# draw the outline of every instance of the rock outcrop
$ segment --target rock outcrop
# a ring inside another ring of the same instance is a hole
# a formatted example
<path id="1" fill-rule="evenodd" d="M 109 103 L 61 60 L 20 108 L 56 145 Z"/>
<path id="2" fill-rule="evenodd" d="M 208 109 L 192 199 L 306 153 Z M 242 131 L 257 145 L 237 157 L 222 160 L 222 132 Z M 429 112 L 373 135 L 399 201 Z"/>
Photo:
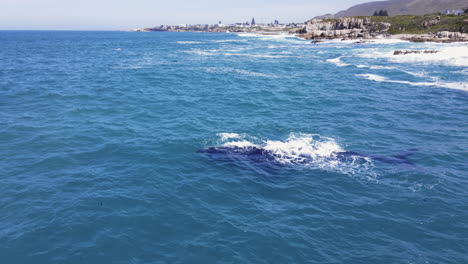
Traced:
<path id="1" fill-rule="evenodd" d="M 442 32 L 414 35 L 409 35 L 402 38 L 402 39 L 414 42 L 439 42 L 443 43 L 458 42 L 467 42 L 468 40 L 468 34 L 466 33 L 456 32 L 442 31 Z"/>
<path id="2" fill-rule="evenodd" d="M 442 17 L 438 16 L 432 19 L 424 21 L 423 24 L 424 27 L 429 27 L 439 24 L 441 20 L 441 18 Z"/>
<path id="3" fill-rule="evenodd" d="M 439 38 L 459 39 L 467 38 L 468 34 L 461 33 L 459 32 L 455 32 L 444 31 L 436 33 L 436 36 Z"/>
<path id="4" fill-rule="evenodd" d="M 319 19 L 315 19 L 311 20 L 306 24 L 303 37 L 307 39 L 334 38 L 369 38 L 377 34 L 381 34 L 387 32 L 390 28 L 391 24 L 383 22 L 372 22 L 370 18 L 360 19 L 362 18 L 348 17 L 341 17 L 343 18 L 325 20 Z"/>
<path id="5" fill-rule="evenodd" d="M 394 51 L 393 55 L 399 55 L 416 54 L 432 54 L 437 53 L 440 51 L 434 50 L 426 50 L 422 51 L 418 50 L 413 50 L 405 51 L 398 50 Z"/>

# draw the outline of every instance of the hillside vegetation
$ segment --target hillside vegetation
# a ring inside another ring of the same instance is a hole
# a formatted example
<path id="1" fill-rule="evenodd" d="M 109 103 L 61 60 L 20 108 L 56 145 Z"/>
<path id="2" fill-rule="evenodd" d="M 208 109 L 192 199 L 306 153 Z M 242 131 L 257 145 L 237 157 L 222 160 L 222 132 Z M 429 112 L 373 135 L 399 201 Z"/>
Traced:
<path id="1" fill-rule="evenodd" d="M 362 19 L 371 18 L 372 22 L 383 22 L 390 23 L 391 25 L 388 33 L 393 34 L 419 34 L 434 33 L 444 31 L 468 33 L 468 14 L 459 15 L 459 16 L 452 15 L 430 14 L 424 15 L 415 15 L 383 16 L 353 16 Z M 336 21 L 335 17 L 330 19 L 325 19 L 322 21 L 331 22 Z M 436 23 L 432 24 L 431 21 L 437 21 Z M 436 18 L 440 18 L 438 22 Z"/>
<path id="2" fill-rule="evenodd" d="M 375 22 L 386 22 L 392 24 L 388 33 L 393 34 L 415 34 L 434 33 L 442 31 L 446 31 L 468 33 L 468 14 L 464 14 L 459 16 L 451 15 L 430 14 L 428 15 L 423 15 L 419 16 L 415 15 L 403 15 L 386 17 L 378 16 L 372 16 L 371 19 Z"/>

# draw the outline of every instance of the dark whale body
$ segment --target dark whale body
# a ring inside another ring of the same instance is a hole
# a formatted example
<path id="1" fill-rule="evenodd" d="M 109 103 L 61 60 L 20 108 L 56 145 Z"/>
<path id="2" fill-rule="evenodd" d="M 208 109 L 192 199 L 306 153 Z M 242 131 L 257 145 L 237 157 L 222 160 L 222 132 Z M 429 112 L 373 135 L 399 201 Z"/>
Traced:
<path id="1" fill-rule="evenodd" d="M 228 159 L 232 160 L 245 159 L 257 163 L 275 163 L 275 165 L 280 165 L 276 158 L 279 157 L 271 152 L 260 147 L 251 146 L 247 147 L 229 147 L 224 146 L 220 147 L 210 147 L 196 151 L 205 154 L 215 159 L 227 160 Z M 369 155 L 357 152 L 350 151 L 340 152 L 336 152 L 327 159 L 335 159 L 343 162 L 350 161 L 356 162 L 355 161 L 360 158 L 364 162 L 367 158 L 389 164 L 401 164 L 414 166 L 414 163 L 407 158 L 412 155 L 416 150 L 414 149 L 407 152 L 397 154 L 386 157 L 374 155 Z M 291 162 L 294 164 L 306 164 L 313 161 L 311 157 L 305 156 L 301 156 L 301 158 Z"/>
<path id="2" fill-rule="evenodd" d="M 270 152 L 262 148 L 254 147 L 246 147 L 242 148 L 238 147 L 210 147 L 206 149 L 199 150 L 196 152 L 205 154 L 212 158 L 220 160 L 232 160 L 247 159 L 256 163 L 262 163 L 275 162 L 275 156 Z"/>

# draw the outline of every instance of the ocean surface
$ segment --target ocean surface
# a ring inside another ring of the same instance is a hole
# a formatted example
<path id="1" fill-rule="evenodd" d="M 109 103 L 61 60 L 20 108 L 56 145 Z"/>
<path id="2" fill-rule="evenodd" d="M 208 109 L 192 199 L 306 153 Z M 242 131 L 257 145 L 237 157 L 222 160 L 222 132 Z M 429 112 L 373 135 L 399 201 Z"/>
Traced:
<path id="1" fill-rule="evenodd" d="M 411 43 L 395 40 L 379 40 L 365 44 L 337 41 L 315 44 L 292 37 L 218 33 L 164 33 L 0 31 L 0 263 L 396 263 L 468 263 L 468 44 Z M 393 55 L 394 50 L 439 50 L 434 54 Z"/>

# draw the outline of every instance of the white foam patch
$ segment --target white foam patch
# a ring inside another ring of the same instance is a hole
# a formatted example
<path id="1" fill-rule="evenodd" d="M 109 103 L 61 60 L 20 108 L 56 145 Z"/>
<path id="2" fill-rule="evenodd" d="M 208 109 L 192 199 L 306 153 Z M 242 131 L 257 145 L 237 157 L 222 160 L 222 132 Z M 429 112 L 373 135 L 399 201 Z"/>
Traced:
<path id="1" fill-rule="evenodd" d="M 191 49 L 193 50 L 183 51 L 185 53 L 200 55 L 203 56 L 213 56 L 218 55 L 212 52 L 201 50 L 195 49 Z"/>
<path id="2" fill-rule="evenodd" d="M 376 51 L 371 53 L 367 53 L 359 54 L 358 56 L 366 58 L 373 58 L 379 59 L 383 58 L 395 63 L 403 63 L 428 64 L 436 64 L 452 66 L 457 66 L 468 67 L 468 45 L 464 44 L 462 45 L 458 44 L 458 46 L 437 46 L 440 48 L 436 49 L 440 52 L 434 53 L 406 54 L 407 55 L 393 55 L 393 51 Z M 433 46 L 426 46 L 431 50 Z"/>
<path id="3" fill-rule="evenodd" d="M 211 67 L 207 67 L 209 68 L 204 68 L 206 71 L 211 72 L 233 73 L 236 73 L 244 75 L 259 77 L 272 78 L 278 78 L 275 76 L 262 73 L 245 70 L 233 68 L 223 68 Z"/>
<path id="4" fill-rule="evenodd" d="M 356 76 L 365 78 L 369 80 L 380 82 L 384 82 L 388 80 L 385 77 L 373 74 L 357 74 Z"/>
<path id="5" fill-rule="evenodd" d="M 238 33 L 238 36 L 245 37 L 265 38 L 270 39 L 281 39 L 293 37 L 292 35 L 284 34 L 267 35 L 254 33 Z"/>
<path id="6" fill-rule="evenodd" d="M 203 42 L 195 41 L 178 41 L 175 43 L 182 44 L 203 44 Z"/>
<path id="7" fill-rule="evenodd" d="M 398 38 L 387 38 L 383 36 L 378 36 L 375 38 L 371 40 L 373 40 L 375 44 L 394 44 L 403 43 L 407 43 L 410 41 L 400 39 Z"/>
<path id="8" fill-rule="evenodd" d="M 282 33 L 269 35 L 264 34 L 252 33 L 237 33 L 238 36 L 243 37 L 253 38 L 257 38 L 261 40 L 267 40 L 274 41 L 287 42 L 300 43 L 304 43 L 304 39 L 298 37 L 294 35 L 286 34 Z"/>
<path id="9" fill-rule="evenodd" d="M 232 69 L 233 72 L 236 72 L 245 75 L 261 77 L 272 78 L 276 78 L 275 76 L 261 73 L 244 70 L 238 69 Z"/>
<path id="10" fill-rule="evenodd" d="M 249 48 L 241 47 L 243 48 L 239 48 L 231 49 L 233 48 L 228 49 L 224 49 L 224 51 L 229 52 L 234 52 L 234 53 L 243 51 L 252 49 L 253 48 Z"/>
<path id="11" fill-rule="evenodd" d="M 238 139 L 242 138 L 242 135 L 235 133 L 218 133 L 217 136 L 223 141 L 225 141 L 229 139 Z"/>
<path id="12" fill-rule="evenodd" d="M 194 49 L 183 51 L 182 52 L 186 53 L 199 55 L 204 56 L 222 56 L 233 57 L 235 56 L 240 57 L 263 58 L 281 58 L 292 57 L 289 55 L 283 54 L 279 54 L 271 53 L 271 52 L 263 54 L 243 53 L 242 52 L 250 49 L 252 48 L 238 48 L 236 49 L 210 49 L 206 50 L 198 49 Z"/>
<path id="13" fill-rule="evenodd" d="M 341 61 L 342 56 L 337 58 L 331 59 L 327 59 L 326 61 L 334 64 L 339 67 L 343 67 L 351 65 L 346 63 L 345 63 Z"/>
<path id="14" fill-rule="evenodd" d="M 375 66 L 370 65 L 366 65 L 360 64 L 361 65 L 356 65 L 357 68 L 365 68 L 373 70 L 395 70 L 403 72 L 416 77 L 427 77 L 427 73 L 423 71 L 419 72 L 408 71 L 406 70 L 400 69 L 396 67 L 391 66 L 387 66 L 373 65 Z M 429 78 L 433 79 L 436 77 L 430 77 Z"/>
<path id="15" fill-rule="evenodd" d="M 315 44 L 325 44 L 329 43 L 336 44 L 346 44 L 346 45 L 350 44 L 369 45 L 375 44 L 384 45 L 391 44 L 406 43 L 410 41 L 408 41 L 395 38 L 389 38 L 381 37 L 382 36 L 370 39 L 348 39 L 344 40 L 337 38 L 338 39 L 327 40 L 325 39 Z"/>
<path id="16" fill-rule="evenodd" d="M 465 69 L 457 73 L 460 73 L 464 75 L 468 75 L 468 68 Z"/>
<path id="17" fill-rule="evenodd" d="M 251 142 L 246 140 L 241 140 L 243 141 L 235 141 L 226 143 L 222 146 L 227 147 L 234 147 L 241 148 L 256 147 L 260 147 L 255 144 Z"/>
<path id="18" fill-rule="evenodd" d="M 356 65 L 357 68 L 368 68 L 374 70 L 392 70 L 396 69 L 395 67 L 391 66 L 385 66 L 373 65 L 375 66 L 364 65 L 360 64 L 362 65 Z"/>
<path id="19" fill-rule="evenodd" d="M 272 153 L 279 158 L 279 161 L 286 163 L 291 163 L 300 159 L 309 158 L 315 159 L 323 157 L 328 158 L 332 156 L 335 153 L 344 151 L 332 138 L 324 138 L 321 140 L 314 140 L 313 135 L 301 134 L 297 135 L 293 134 L 285 141 L 275 141 L 267 140 L 264 148 Z"/>
<path id="20" fill-rule="evenodd" d="M 243 37 L 256 37 L 260 36 L 259 34 L 249 33 L 237 33 L 238 36 Z"/>
<path id="21" fill-rule="evenodd" d="M 262 140 L 245 134 L 229 133 L 219 133 L 218 136 L 221 140 L 223 147 L 249 148 L 254 147 L 266 150 L 271 154 L 278 163 L 286 165 L 298 165 L 308 167 L 340 172 L 348 175 L 361 174 L 367 177 L 376 178 L 372 170 L 374 166 L 372 159 L 360 156 L 351 156 L 348 160 L 338 159 L 336 155 L 341 152 L 346 152 L 333 138 L 325 137 L 315 134 L 291 133 L 287 139 L 283 141 L 275 140 Z"/>
<path id="22" fill-rule="evenodd" d="M 404 70 L 399 70 L 413 76 L 418 77 L 427 77 L 427 76 L 426 72 L 422 71 L 420 72 L 416 72 Z"/>
<path id="23" fill-rule="evenodd" d="M 264 54 L 257 54 L 239 53 L 223 53 L 220 55 L 229 56 L 235 56 L 244 57 L 261 58 L 284 58 L 289 56 L 282 55 Z"/>
<path id="24" fill-rule="evenodd" d="M 263 54 L 239 54 L 239 56 L 244 56 L 258 58 L 282 58 L 289 57 L 284 55 L 279 55 Z"/>
<path id="25" fill-rule="evenodd" d="M 437 79 L 434 79 L 437 81 L 433 82 L 414 82 L 398 80 L 392 80 L 385 77 L 373 74 L 357 74 L 356 76 L 364 78 L 370 80 L 378 82 L 396 83 L 405 84 L 413 86 L 427 86 L 440 87 L 459 90 L 468 91 L 468 82 L 443 82 Z"/>
<path id="26" fill-rule="evenodd" d="M 392 70 L 397 68 L 390 66 L 389 66 L 370 66 L 369 68 L 373 70 Z"/>
<path id="27" fill-rule="evenodd" d="M 232 39 L 228 40 L 218 40 L 214 42 L 219 43 L 232 43 L 230 42 L 238 43 L 247 42 L 246 40 L 238 39 Z"/>

